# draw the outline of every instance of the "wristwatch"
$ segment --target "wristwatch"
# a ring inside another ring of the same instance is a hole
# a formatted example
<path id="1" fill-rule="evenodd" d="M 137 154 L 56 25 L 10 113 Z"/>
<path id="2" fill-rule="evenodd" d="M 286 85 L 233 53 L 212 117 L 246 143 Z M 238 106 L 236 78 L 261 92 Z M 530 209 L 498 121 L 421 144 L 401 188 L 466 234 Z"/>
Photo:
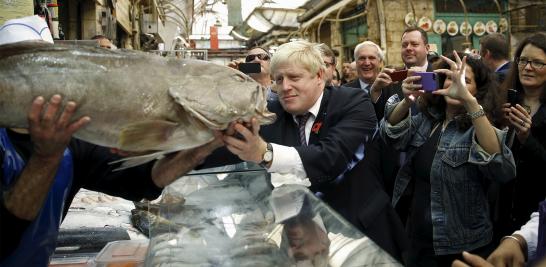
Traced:
<path id="1" fill-rule="evenodd" d="M 265 152 L 264 153 L 262 156 L 262 161 L 258 164 L 263 167 L 267 167 L 268 164 L 271 163 L 271 162 L 273 158 L 273 148 L 271 144 L 269 143 L 267 143 Z"/>
<path id="2" fill-rule="evenodd" d="M 486 115 L 482 106 L 480 104 L 479 106 L 479 110 L 475 112 L 468 112 L 467 115 L 471 118 L 469 119 L 473 120 Z"/>

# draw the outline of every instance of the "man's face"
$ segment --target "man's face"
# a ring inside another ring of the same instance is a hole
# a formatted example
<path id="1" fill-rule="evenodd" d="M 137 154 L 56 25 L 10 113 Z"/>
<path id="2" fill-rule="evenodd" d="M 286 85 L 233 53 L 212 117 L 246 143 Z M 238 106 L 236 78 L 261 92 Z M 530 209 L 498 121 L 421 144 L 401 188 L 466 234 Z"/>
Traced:
<path id="1" fill-rule="evenodd" d="M 269 75 L 270 71 L 270 56 L 263 50 L 259 48 L 253 48 L 255 49 L 251 49 L 247 55 L 248 56 L 254 56 L 253 60 L 246 62 L 248 63 L 252 62 L 253 63 L 260 63 L 261 67 L 261 73 L 254 73 L 248 74 L 252 77 L 254 75 L 266 74 Z M 261 60 L 259 56 L 258 56 L 259 54 L 262 58 Z"/>
<path id="2" fill-rule="evenodd" d="M 377 49 L 372 46 L 366 45 L 359 49 L 356 55 L 356 66 L 358 77 L 363 81 L 369 84 L 373 83 L 375 79 L 380 72 L 381 65 L 381 61 L 378 55 Z"/>
<path id="3" fill-rule="evenodd" d="M 403 61 L 407 67 L 420 66 L 424 66 L 427 60 L 427 56 L 429 49 L 429 45 L 424 43 L 423 39 L 419 31 L 412 31 L 405 33 L 402 37 L 402 46 L 401 55 Z"/>
<path id="4" fill-rule="evenodd" d="M 332 83 L 333 78 L 335 70 L 335 67 L 334 58 L 330 57 L 323 56 L 323 60 L 326 67 L 324 75 L 325 77 L 325 81 L 326 85 L 331 85 Z"/>
<path id="5" fill-rule="evenodd" d="M 318 73 L 311 73 L 298 63 L 287 63 L 289 62 L 279 65 L 277 69 L 273 74 L 276 89 L 281 104 L 286 111 L 294 115 L 298 115 L 305 114 L 315 103 L 324 89 L 323 72 L 321 69 Z"/>
<path id="6" fill-rule="evenodd" d="M 348 76 L 346 75 L 350 75 L 351 69 L 351 63 L 343 63 L 342 72 L 343 76 L 346 77 Z"/>

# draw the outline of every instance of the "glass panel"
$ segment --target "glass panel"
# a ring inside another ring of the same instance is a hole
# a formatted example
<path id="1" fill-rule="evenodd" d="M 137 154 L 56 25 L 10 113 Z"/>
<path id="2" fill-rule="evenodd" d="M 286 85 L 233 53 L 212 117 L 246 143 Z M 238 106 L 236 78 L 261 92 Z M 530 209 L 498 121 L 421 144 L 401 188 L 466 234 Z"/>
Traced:
<path id="1" fill-rule="evenodd" d="M 150 226 L 150 244 L 147 255 L 146 266 L 293 266 L 297 263 L 305 263 L 309 266 L 401 266 L 385 252 L 313 195 L 307 188 L 299 186 L 285 186 L 273 189 L 269 182 L 269 174 L 261 168 L 247 163 L 204 170 L 182 177 L 165 189 L 159 206 L 156 211 L 157 219 Z"/>

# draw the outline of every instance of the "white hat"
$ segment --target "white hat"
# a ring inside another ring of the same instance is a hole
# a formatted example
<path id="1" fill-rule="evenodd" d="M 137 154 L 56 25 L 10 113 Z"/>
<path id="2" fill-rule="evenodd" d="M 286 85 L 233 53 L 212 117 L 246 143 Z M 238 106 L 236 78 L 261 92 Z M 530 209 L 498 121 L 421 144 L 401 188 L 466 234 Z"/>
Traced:
<path id="1" fill-rule="evenodd" d="M 16 19 L 8 20 L 0 27 L 0 45 L 4 44 L 30 40 L 42 40 L 53 44 L 53 39 L 49 28 L 45 20 L 37 15 Z"/>

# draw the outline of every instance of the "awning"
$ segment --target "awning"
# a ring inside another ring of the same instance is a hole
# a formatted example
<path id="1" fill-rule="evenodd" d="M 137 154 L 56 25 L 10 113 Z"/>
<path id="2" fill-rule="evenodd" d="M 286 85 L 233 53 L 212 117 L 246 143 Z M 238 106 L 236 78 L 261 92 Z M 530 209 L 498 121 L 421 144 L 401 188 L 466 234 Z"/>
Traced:
<path id="1" fill-rule="evenodd" d="M 355 0 L 342 0 L 321 12 L 317 15 L 305 22 L 301 23 L 301 28 L 305 28 L 316 22 L 318 20 L 343 7 L 349 4 Z"/>
<path id="2" fill-rule="evenodd" d="M 297 17 L 306 11 L 302 9 L 272 8 L 262 7 L 260 8 L 256 8 L 246 19 L 242 25 L 234 27 L 231 33 L 235 37 L 239 39 L 247 38 L 252 39 L 261 36 L 275 28 L 298 28 L 299 24 L 297 21 Z"/>

